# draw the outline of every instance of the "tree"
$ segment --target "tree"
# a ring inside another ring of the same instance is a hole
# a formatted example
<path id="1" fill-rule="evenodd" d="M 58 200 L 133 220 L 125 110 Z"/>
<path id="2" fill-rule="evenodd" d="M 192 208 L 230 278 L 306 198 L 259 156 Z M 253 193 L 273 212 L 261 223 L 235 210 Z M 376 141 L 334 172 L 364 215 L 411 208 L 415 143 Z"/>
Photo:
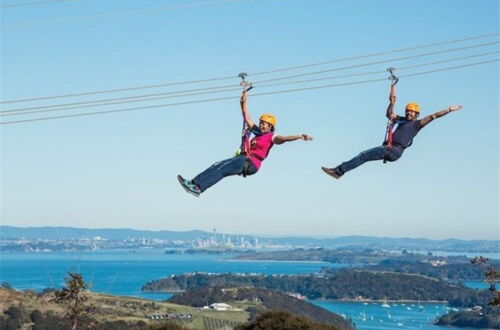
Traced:
<path id="1" fill-rule="evenodd" d="M 55 296 L 55 301 L 59 303 L 67 303 L 68 305 L 67 310 L 67 316 L 70 320 L 72 324 L 72 330 L 77 330 L 78 320 L 84 313 L 83 304 L 88 298 L 84 293 L 88 288 L 88 284 L 84 282 L 83 277 L 81 274 L 70 272 L 68 272 L 68 276 L 65 278 L 66 286 L 61 289 L 54 292 Z"/>
<path id="2" fill-rule="evenodd" d="M 306 330 L 337 330 L 340 328 L 330 325 L 322 324 L 314 322 L 307 318 L 302 316 L 296 316 L 284 311 L 276 310 L 272 310 L 263 313 L 257 317 L 257 318 L 254 322 L 237 326 L 234 330 L 295 330 L 299 329 Z"/>

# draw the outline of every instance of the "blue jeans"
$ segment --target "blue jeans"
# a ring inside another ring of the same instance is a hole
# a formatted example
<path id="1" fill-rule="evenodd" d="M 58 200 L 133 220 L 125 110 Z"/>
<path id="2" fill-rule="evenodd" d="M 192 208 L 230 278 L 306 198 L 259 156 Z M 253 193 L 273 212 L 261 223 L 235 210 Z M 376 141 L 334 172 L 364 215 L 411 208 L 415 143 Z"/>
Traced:
<path id="1" fill-rule="evenodd" d="M 366 150 L 362 152 L 350 160 L 341 164 L 342 165 L 337 166 L 335 170 L 337 174 L 342 175 L 351 170 L 365 163 L 365 162 L 379 160 L 395 161 L 400 158 L 402 154 L 404 149 L 398 146 L 394 146 L 390 148 L 385 145 Z"/>
<path id="2" fill-rule="evenodd" d="M 207 169 L 195 177 L 192 182 L 199 186 L 202 192 L 210 187 L 215 184 L 223 178 L 227 176 L 236 175 L 251 175 L 256 173 L 257 169 L 250 160 L 247 160 L 246 156 L 240 155 L 235 157 L 220 161 L 215 163 Z"/>

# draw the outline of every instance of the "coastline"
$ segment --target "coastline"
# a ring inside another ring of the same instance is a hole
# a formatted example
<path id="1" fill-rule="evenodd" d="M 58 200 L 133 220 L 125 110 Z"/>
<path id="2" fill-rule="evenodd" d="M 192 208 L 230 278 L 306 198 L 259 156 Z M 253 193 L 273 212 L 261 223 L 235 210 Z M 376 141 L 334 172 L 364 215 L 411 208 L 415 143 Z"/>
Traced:
<path id="1" fill-rule="evenodd" d="M 303 261 L 299 260 L 282 260 L 262 259 L 224 259 L 224 261 L 239 262 L 259 262 L 257 261 L 264 262 L 273 262 L 292 263 L 317 263 L 332 264 L 332 263 L 325 261 L 313 261 L 307 260 Z"/>
<path id="2" fill-rule="evenodd" d="M 354 299 L 350 298 L 340 299 L 327 299 L 321 298 L 319 299 L 305 299 L 308 301 L 328 302 L 357 303 L 416 303 L 423 303 L 444 304 L 448 304 L 448 301 L 432 300 L 409 300 L 411 299 L 394 300 L 382 299 L 384 300 L 368 299 Z M 146 293 L 179 293 L 186 292 L 186 290 L 173 289 L 171 290 L 154 291 L 148 290 L 141 290 L 141 292 Z"/>
<path id="3" fill-rule="evenodd" d="M 172 290 L 164 290 L 160 291 L 144 290 L 139 290 L 143 293 L 179 293 L 186 292 L 186 290 L 174 289 Z"/>
<path id="4" fill-rule="evenodd" d="M 425 303 L 442 304 L 446 304 L 450 303 L 448 301 L 430 300 L 405 300 L 407 299 L 399 300 L 388 300 L 384 299 L 384 300 L 361 299 L 323 299 L 319 298 L 321 299 L 312 299 L 307 301 L 331 302 L 354 303 L 418 303 Z"/>

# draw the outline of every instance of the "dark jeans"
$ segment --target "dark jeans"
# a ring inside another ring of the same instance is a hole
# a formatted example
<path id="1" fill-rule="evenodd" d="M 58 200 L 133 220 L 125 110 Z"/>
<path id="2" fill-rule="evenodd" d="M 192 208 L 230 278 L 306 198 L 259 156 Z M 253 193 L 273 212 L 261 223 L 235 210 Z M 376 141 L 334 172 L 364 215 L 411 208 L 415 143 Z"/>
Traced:
<path id="1" fill-rule="evenodd" d="M 366 150 L 362 152 L 350 160 L 341 164 L 342 165 L 337 166 L 335 170 L 337 174 L 342 175 L 351 170 L 365 163 L 365 162 L 379 160 L 395 161 L 400 158 L 402 154 L 404 149 L 399 146 L 394 146 L 390 148 L 385 145 Z"/>
<path id="2" fill-rule="evenodd" d="M 251 175 L 256 173 L 257 169 L 252 162 L 247 159 L 245 155 L 241 155 L 232 158 L 217 162 L 201 173 L 196 176 L 192 181 L 194 183 L 199 186 L 202 192 L 210 187 L 215 184 L 223 178 L 227 176 L 236 175 Z"/>

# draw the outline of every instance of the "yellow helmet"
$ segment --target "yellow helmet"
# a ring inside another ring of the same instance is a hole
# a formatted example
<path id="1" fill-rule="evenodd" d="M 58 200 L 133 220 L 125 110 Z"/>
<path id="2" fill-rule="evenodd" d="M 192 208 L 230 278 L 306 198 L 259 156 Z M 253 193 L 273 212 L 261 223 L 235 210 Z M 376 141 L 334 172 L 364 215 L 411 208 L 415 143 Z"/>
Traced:
<path id="1" fill-rule="evenodd" d="M 420 113 L 420 108 L 418 104 L 413 102 L 409 103 L 408 103 L 406 107 L 406 110 L 414 111 L 415 112 Z"/>
<path id="2" fill-rule="evenodd" d="M 260 121 L 266 122 L 270 124 L 274 127 L 276 127 L 277 120 L 275 116 L 271 114 L 262 114 L 259 118 Z"/>

